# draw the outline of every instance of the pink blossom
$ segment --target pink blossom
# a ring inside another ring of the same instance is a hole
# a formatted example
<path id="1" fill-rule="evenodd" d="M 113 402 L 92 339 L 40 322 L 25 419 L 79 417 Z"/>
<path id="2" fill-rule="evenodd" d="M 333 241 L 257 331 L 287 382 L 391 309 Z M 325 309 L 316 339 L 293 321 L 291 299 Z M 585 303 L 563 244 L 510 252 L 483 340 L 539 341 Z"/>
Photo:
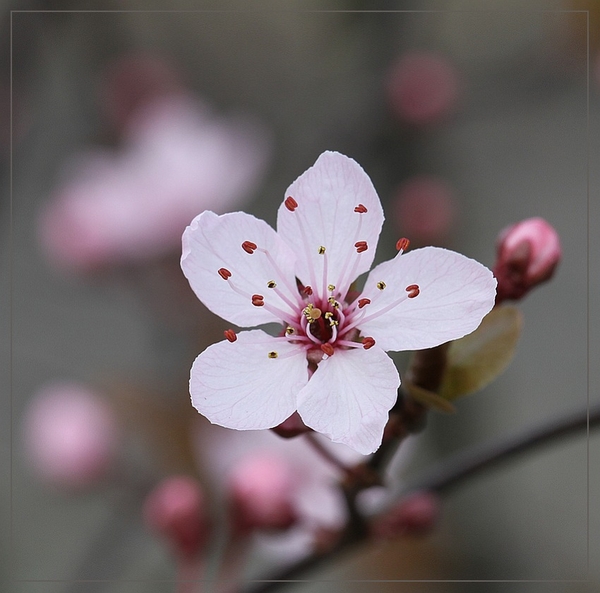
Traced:
<path id="1" fill-rule="evenodd" d="M 77 489 L 90 486 L 105 476 L 110 469 L 116 455 L 119 440 L 116 422 L 111 410 L 101 398 L 85 386 L 74 383 L 53 383 L 45 386 L 38 392 L 29 405 L 24 419 L 23 434 L 26 453 L 31 466 L 39 477 L 58 486 Z"/>
<path id="2" fill-rule="evenodd" d="M 143 514 L 146 525 L 152 530 L 164 537 L 171 545 L 176 553 L 185 558 L 195 558 L 203 548 L 208 535 L 208 523 L 206 518 L 204 497 L 199 482 L 188 476 L 170 476 L 162 481 L 153 489 L 144 502 Z"/>
<path id="3" fill-rule="evenodd" d="M 551 278 L 561 258 L 562 253 L 559 236 L 554 228 L 542 218 L 530 218 L 505 228 L 500 234 L 497 241 L 497 259 L 494 269 L 494 273 L 498 280 L 498 302 L 508 299 L 520 299 L 530 290 L 537 285 Z"/>
<path id="4" fill-rule="evenodd" d="M 224 212 L 250 196 L 264 170 L 268 151 L 266 139 L 262 130 L 245 120 L 216 118 L 202 105 L 189 98 L 169 97 L 148 104 L 130 119 L 123 149 L 117 153 L 98 151 L 85 154 L 72 164 L 68 180 L 57 189 L 41 216 L 39 228 L 40 238 L 47 255 L 57 265 L 78 270 L 158 256 L 176 248 L 186 224 L 199 211 L 209 208 Z"/>
<path id="5" fill-rule="evenodd" d="M 397 193 L 394 213 L 399 227 L 408 237 L 422 244 L 429 244 L 435 242 L 443 242 L 448 236 L 453 225 L 455 216 L 455 207 L 451 189 L 445 181 L 433 177 L 419 176 L 410 179 L 400 186 Z"/>
<path id="6" fill-rule="evenodd" d="M 190 389 L 193 405 L 213 423 L 239 430 L 255 430 L 275 427 L 297 411 L 305 424 L 335 442 L 343 443 L 365 455 L 379 448 L 390 408 L 395 404 L 400 379 L 394 363 L 385 352 L 429 348 L 473 332 L 494 303 L 496 282 L 489 270 L 477 262 L 451 251 L 430 246 L 403 254 L 407 241 L 400 241 L 398 256 L 375 267 L 367 277 L 362 295 L 356 301 L 348 297 L 350 286 L 359 275 L 369 270 L 383 222 L 383 210 L 369 177 L 355 161 L 336 152 L 327 152 L 289 187 L 278 213 L 278 231 L 250 215 L 240 212 L 220 216 L 208 211 L 197 216 L 183 234 L 182 268 L 198 298 L 212 311 L 235 325 L 252 326 L 273 322 L 282 323 L 282 335 L 274 337 L 261 330 L 225 333 L 227 339 L 211 346 L 197 357 L 191 370 Z"/>
<path id="7" fill-rule="evenodd" d="M 232 469 L 229 478 L 229 485 L 238 525 L 242 530 L 253 529 L 281 530 L 289 527 L 295 523 L 297 517 L 293 502 L 293 490 L 296 486 L 291 467 L 279 456 L 271 453 L 248 456 L 240 460 Z"/>
<path id="8" fill-rule="evenodd" d="M 455 67 L 446 57 L 434 53 L 414 52 L 402 56 L 392 68 L 388 76 L 388 99 L 392 110 L 400 119 L 410 124 L 421 125 L 436 122 L 445 117 L 455 108 L 459 95 L 459 78 Z"/>

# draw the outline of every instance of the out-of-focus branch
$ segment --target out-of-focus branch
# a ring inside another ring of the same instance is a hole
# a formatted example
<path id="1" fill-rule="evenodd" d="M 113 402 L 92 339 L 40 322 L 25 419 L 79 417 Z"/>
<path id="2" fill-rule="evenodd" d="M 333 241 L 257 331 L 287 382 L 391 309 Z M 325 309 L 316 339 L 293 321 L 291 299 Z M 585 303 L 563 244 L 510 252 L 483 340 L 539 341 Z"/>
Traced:
<path id="1" fill-rule="evenodd" d="M 398 496 L 398 501 L 410 492 L 423 491 L 433 491 L 439 494 L 445 493 L 457 486 L 467 479 L 495 466 L 519 454 L 531 451 L 537 447 L 548 444 L 558 438 L 600 427 L 600 403 L 589 408 L 549 422 L 506 438 L 468 450 L 450 457 L 411 485 Z M 313 554 L 263 580 L 259 586 L 249 586 L 246 593 L 269 593 L 277 590 L 290 582 L 299 581 L 306 572 L 314 570 L 341 554 L 350 550 L 367 539 L 368 532 L 349 532 L 327 551 Z"/>

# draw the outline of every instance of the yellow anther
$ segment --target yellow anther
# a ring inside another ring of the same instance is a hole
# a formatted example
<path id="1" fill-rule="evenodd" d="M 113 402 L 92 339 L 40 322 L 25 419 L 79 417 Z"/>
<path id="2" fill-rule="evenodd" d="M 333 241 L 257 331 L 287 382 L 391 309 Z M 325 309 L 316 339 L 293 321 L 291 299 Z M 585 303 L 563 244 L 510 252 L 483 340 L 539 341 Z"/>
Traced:
<path id="1" fill-rule="evenodd" d="M 376 285 L 379 290 L 384 290 L 386 288 L 386 284 L 382 281 L 378 281 Z"/>
<path id="2" fill-rule="evenodd" d="M 274 359 L 278 357 L 278 353 L 275 351 L 270 351 L 268 354 L 268 358 L 273 359 Z"/>
<path id="3" fill-rule="evenodd" d="M 275 288 L 277 286 L 275 281 L 271 280 L 267 282 L 267 287 L 271 289 Z"/>
<path id="4" fill-rule="evenodd" d="M 335 290 L 335 285 L 331 284 L 328 285 L 328 289 L 331 293 L 332 292 Z"/>
<path id="5" fill-rule="evenodd" d="M 325 254 L 326 250 L 327 249 L 323 246 L 320 246 L 318 250 L 318 253 L 321 255 Z"/>
<path id="6" fill-rule="evenodd" d="M 286 335 L 290 335 L 294 333 L 294 328 L 290 327 L 292 326 L 287 326 L 285 331 Z"/>

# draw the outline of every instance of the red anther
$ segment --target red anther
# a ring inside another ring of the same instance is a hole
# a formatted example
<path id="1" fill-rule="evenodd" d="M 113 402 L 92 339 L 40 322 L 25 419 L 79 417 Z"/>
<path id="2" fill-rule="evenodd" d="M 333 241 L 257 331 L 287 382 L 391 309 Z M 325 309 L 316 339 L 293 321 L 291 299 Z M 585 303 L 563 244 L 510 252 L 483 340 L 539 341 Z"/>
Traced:
<path id="1" fill-rule="evenodd" d="M 358 308 L 362 309 L 366 305 L 371 303 L 371 300 L 368 298 L 362 298 L 358 300 Z"/>
<path id="2" fill-rule="evenodd" d="M 365 350 L 369 349 L 375 345 L 375 340 L 371 337 L 364 337 L 362 341 L 363 347 Z"/>
<path id="3" fill-rule="evenodd" d="M 367 250 L 368 249 L 368 245 L 366 241 L 359 241 L 355 243 L 355 247 L 357 251 L 357 253 L 361 253 Z"/>
<path id="4" fill-rule="evenodd" d="M 408 298 L 414 298 L 419 295 L 420 291 L 419 286 L 416 284 L 412 284 L 408 286 L 404 289 L 410 294 L 408 294 Z"/>
<path id="5" fill-rule="evenodd" d="M 250 241 L 245 241 L 242 243 L 242 247 L 247 253 L 251 254 L 257 249 L 257 245 L 254 243 Z"/>
<path id="6" fill-rule="evenodd" d="M 354 212 L 361 213 L 365 213 L 368 211 L 366 207 L 362 204 L 359 204 L 356 208 L 355 206 Z"/>
<path id="7" fill-rule="evenodd" d="M 333 346 L 329 343 L 325 343 L 320 345 L 321 349 L 326 355 L 331 356 L 334 354 L 334 350 Z"/>
<path id="8" fill-rule="evenodd" d="M 397 241 L 396 245 L 396 249 L 399 251 L 405 251 L 408 249 L 410 242 L 407 238 L 402 238 Z"/>
<path id="9" fill-rule="evenodd" d="M 284 203 L 287 209 L 292 212 L 298 207 L 298 203 L 297 202 L 293 197 L 290 196 L 285 199 Z"/>
<path id="10" fill-rule="evenodd" d="M 252 294 L 252 304 L 255 306 L 264 306 L 264 296 L 258 294 L 254 294 L 253 296 Z"/>
<path id="11" fill-rule="evenodd" d="M 225 280 L 227 280 L 232 275 L 230 271 L 228 269 L 224 268 L 220 268 L 218 271 L 219 275 Z"/>
<path id="12" fill-rule="evenodd" d="M 311 296 L 313 293 L 312 287 L 310 286 L 306 286 L 302 289 L 302 293 L 307 296 Z"/>
<path id="13" fill-rule="evenodd" d="M 227 340 L 233 343 L 237 340 L 237 336 L 234 330 L 230 329 L 224 331 L 224 334 Z"/>

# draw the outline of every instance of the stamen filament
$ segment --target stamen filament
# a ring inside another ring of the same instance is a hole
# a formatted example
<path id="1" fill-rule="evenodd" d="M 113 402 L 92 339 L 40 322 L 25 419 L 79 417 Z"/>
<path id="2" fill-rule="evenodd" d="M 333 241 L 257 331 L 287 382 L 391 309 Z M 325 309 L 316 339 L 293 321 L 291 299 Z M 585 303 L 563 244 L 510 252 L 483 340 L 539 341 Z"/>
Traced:
<path id="1" fill-rule="evenodd" d="M 297 287 L 291 285 L 287 275 L 281 270 L 271 255 L 268 250 L 257 246 L 257 251 L 265 254 L 269 262 L 278 275 L 279 278 L 289 291 L 292 296 L 296 299 L 296 305 L 291 305 L 293 310 L 298 306 L 302 306 L 302 300 L 298 294 Z M 290 303 L 287 300 L 286 302 L 289 306 Z"/>

